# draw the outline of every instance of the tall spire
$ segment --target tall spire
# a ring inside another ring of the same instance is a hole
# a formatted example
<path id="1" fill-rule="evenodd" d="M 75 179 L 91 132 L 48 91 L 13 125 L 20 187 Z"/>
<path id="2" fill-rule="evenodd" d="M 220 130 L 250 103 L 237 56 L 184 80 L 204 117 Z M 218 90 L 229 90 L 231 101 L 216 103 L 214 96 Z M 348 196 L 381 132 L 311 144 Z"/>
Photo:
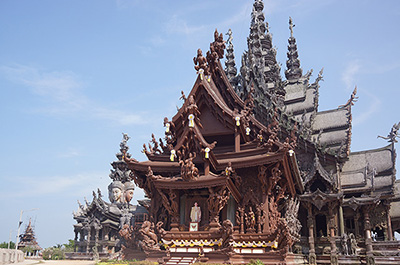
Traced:
<path id="1" fill-rule="evenodd" d="M 232 86 L 235 90 L 237 94 L 240 94 L 240 91 L 238 89 L 238 85 L 237 70 L 236 66 L 235 61 L 234 49 L 232 41 L 233 40 L 231 28 L 226 34 L 227 36 L 228 34 L 227 46 L 226 50 L 227 50 L 226 56 L 225 67 L 225 72 L 228 78 L 228 79 Z"/>
<path id="2" fill-rule="evenodd" d="M 285 71 L 285 75 L 287 80 L 299 79 L 302 75 L 302 70 L 300 67 L 300 61 L 298 58 L 298 53 L 297 49 L 296 40 L 293 36 L 293 29 L 294 25 L 291 17 L 289 17 L 289 27 L 291 35 L 289 39 L 288 40 L 289 46 L 288 44 L 288 49 L 287 56 L 288 58 L 286 62 L 287 70 Z"/>
<path id="3" fill-rule="evenodd" d="M 255 0 L 253 6 L 249 36 L 247 40 L 248 47 L 248 51 L 243 54 L 241 71 L 242 85 L 245 91 L 250 91 L 250 82 L 254 82 L 255 93 L 254 93 L 256 104 L 260 104 L 264 106 L 264 108 L 270 108 L 272 104 L 276 106 L 281 106 L 283 103 L 285 92 L 283 88 L 280 73 L 280 66 L 276 59 L 276 50 L 272 44 L 272 36 L 269 30 L 268 25 L 265 21 L 265 16 L 263 12 L 264 5 L 262 0 Z"/>

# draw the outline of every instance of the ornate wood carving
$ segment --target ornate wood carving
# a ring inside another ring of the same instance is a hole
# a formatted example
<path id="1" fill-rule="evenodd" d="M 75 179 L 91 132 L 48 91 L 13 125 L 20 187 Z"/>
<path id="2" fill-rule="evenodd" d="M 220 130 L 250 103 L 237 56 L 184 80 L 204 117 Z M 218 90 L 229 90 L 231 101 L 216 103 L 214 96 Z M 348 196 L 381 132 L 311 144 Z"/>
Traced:
<path id="1" fill-rule="evenodd" d="M 208 208 L 210 212 L 210 222 L 219 223 L 219 215 L 220 211 L 224 208 L 229 198 L 230 194 L 229 190 L 223 188 L 218 191 L 214 190 L 213 188 L 209 188 L 209 197 L 207 200 Z"/>

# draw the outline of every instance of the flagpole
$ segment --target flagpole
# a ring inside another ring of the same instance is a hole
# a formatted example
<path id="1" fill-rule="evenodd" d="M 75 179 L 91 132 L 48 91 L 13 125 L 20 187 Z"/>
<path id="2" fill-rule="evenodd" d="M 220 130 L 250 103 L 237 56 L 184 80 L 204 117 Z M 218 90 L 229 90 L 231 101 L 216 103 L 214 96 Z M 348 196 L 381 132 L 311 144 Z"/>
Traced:
<path id="1" fill-rule="evenodd" d="M 20 215 L 19 223 L 18 226 L 17 237 L 15 247 L 16 251 L 18 249 L 19 237 L 20 233 L 20 229 L 22 222 L 22 218 L 23 210 L 21 210 Z"/>

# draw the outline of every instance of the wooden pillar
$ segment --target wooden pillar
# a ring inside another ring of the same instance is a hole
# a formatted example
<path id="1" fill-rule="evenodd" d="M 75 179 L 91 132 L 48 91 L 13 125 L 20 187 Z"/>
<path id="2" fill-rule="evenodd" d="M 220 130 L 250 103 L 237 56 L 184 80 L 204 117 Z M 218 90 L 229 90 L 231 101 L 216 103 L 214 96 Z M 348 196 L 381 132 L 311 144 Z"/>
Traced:
<path id="1" fill-rule="evenodd" d="M 390 211 L 390 203 L 386 203 L 385 206 L 386 213 L 387 217 L 387 240 L 392 241 L 393 239 L 393 234 L 391 222 Z"/>
<path id="2" fill-rule="evenodd" d="M 339 223 L 340 231 L 340 235 L 343 236 L 344 232 L 344 220 L 343 209 L 342 205 L 339 205 Z"/>
<path id="3" fill-rule="evenodd" d="M 308 209 L 307 224 L 309 231 L 309 264 L 312 265 L 316 265 L 315 245 L 314 240 L 314 222 L 312 212 L 312 207 L 311 203 L 308 203 Z"/>
<path id="4" fill-rule="evenodd" d="M 357 239 L 360 235 L 359 223 L 360 215 L 359 210 L 357 207 L 356 212 L 354 216 L 355 228 L 355 236 Z"/>
<path id="5" fill-rule="evenodd" d="M 210 163 L 208 159 L 207 159 L 204 164 L 204 174 L 205 176 L 209 175 L 210 167 Z"/>
<path id="6" fill-rule="evenodd" d="M 364 210 L 364 230 L 365 234 L 366 254 L 366 261 L 367 265 L 374 265 L 375 263 L 373 253 L 372 241 L 371 234 L 371 227 L 370 223 L 369 210 L 372 208 L 370 207 L 365 207 Z"/>
<path id="7" fill-rule="evenodd" d="M 86 249 L 86 253 L 89 253 L 90 251 L 90 242 L 91 232 L 91 228 L 89 228 L 88 231 L 87 241 L 86 244 L 87 242 L 86 246 L 87 244 Z"/>
<path id="8" fill-rule="evenodd" d="M 328 225 L 329 231 L 329 236 L 331 251 L 330 255 L 331 263 L 331 264 L 336 265 L 338 264 L 337 249 L 336 244 L 335 225 L 335 219 L 334 210 L 335 206 L 333 202 L 328 205 L 329 209 L 329 222 L 328 220 L 329 227 Z M 340 208 L 339 206 L 339 214 L 340 212 L 341 206 Z"/>
<path id="9" fill-rule="evenodd" d="M 239 152 L 240 150 L 240 134 L 238 130 L 238 128 L 236 128 L 235 131 L 235 152 Z"/>

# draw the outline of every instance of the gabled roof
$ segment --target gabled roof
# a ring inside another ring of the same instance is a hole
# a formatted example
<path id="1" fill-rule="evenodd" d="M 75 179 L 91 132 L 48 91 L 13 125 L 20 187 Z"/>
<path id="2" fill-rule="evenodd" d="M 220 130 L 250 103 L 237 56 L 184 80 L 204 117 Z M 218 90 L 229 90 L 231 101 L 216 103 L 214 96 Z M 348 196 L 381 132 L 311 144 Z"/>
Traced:
<path id="1" fill-rule="evenodd" d="M 343 166 L 341 176 L 341 182 L 344 192 L 353 192 L 371 190 L 379 191 L 380 190 L 384 191 L 393 187 L 395 179 L 394 165 L 394 151 L 392 148 L 392 143 L 382 148 L 358 152 L 350 153 L 348 159 Z"/>
<path id="2" fill-rule="evenodd" d="M 319 160 L 318 156 L 315 152 L 314 161 L 314 162 L 311 169 L 307 175 L 306 176 L 303 183 L 305 186 L 311 183 L 311 181 L 318 177 L 318 176 L 323 177 L 321 178 L 332 187 L 333 189 L 336 185 L 334 176 L 327 172 L 321 164 Z"/>

